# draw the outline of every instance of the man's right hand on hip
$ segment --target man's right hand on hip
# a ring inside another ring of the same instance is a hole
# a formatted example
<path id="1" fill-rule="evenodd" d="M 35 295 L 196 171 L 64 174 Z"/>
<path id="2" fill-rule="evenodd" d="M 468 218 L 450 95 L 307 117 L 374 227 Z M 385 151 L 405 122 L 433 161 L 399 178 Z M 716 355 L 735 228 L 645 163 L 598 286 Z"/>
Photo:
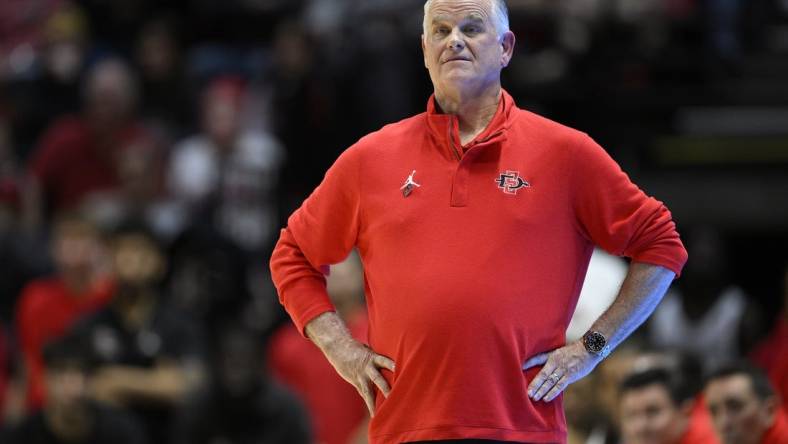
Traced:
<path id="1" fill-rule="evenodd" d="M 375 396 L 372 384 L 378 387 L 384 396 L 388 396 L 390 389 L 389 385 L 380 372 L 380 368 L 385 368 L 393 372 L 395 368 L 395 362 L 387 357 L 375 353 L 372 349 L 353 338 L 339 316 L 334 312 L 326 312 L 315 318 L 306 325 L 306 334 L 321 350 L 340 376 L 355 387 L 364 400 L 371 415 L 374 416 Z"/>

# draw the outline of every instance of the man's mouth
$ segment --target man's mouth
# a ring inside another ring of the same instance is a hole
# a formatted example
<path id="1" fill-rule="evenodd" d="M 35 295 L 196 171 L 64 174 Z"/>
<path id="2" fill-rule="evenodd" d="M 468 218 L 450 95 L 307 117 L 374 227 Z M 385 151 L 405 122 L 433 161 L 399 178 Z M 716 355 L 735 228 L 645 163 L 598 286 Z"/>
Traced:
<path id="1" fill-rule="evenodd" d="M 443 63 L 447 63 L 455 61 L 470 61 L 469 59 L 462 57 L 452 57 L 450 58 L 445 60 Z"/>

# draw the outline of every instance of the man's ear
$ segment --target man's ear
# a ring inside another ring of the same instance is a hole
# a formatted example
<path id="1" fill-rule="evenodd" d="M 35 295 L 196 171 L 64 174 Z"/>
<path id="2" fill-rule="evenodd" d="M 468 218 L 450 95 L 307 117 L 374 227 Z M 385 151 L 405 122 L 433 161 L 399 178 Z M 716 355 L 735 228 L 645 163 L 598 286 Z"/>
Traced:
<path id="1" fill-rule="evenodd" d="M 502 53 L 501 64 L 502 67 L 507 67 L 512 57 L 516 39 L 514 33 L 510 31 L 506 31 L 501 38 Z"/>

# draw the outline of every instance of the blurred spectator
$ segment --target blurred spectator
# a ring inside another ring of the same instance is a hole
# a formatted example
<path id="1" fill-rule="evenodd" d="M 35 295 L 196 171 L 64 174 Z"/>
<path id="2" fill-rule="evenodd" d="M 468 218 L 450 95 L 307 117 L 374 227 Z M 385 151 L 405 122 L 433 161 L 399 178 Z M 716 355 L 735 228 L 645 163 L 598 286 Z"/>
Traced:
<path id="1" fill-rule="evenodd" d="M 588 377 L 568 387 L 564 397 L 564 405 L 567 421 L 569 444 L 619 444 L 619 427 L 618 414 L 619 388 L 621 383 L 631 372 L 637 356 L 636 347 L 631 340 L 621 345 L 590 374 L 589 382 L 584 382 Z"/>
<path id="2" fill-rule="evenodd" d="M 30 178 L 25 201 L 27 223 L 34 227 L 40 225 L 45 216 L 59 211 L 73 209 L 86 204 L 86 199 L 99 193 L 115 191 L 124 175 L 129 173 L 123 169 L 130 156 L 145 157 L 143 153 L 134 153 L 133 150 L 155 149 L 142 126 L 135 120 L 134 111 L 137 95 L 137 87 L 133 74 L 125 63 L 118 59 L 106 59 L 94 64 L 85 81 L 83 114 L 63 117 L 54 123 L 43 136 L 30 164 Z M 146 184 L 155 183 L 154 170 L 148 167 L 143 171 L 148 173 Z M 131 168 L 137 167 L 133 161 Z"/>
<path id="3" fill-rule="evenodd" d="M 712 421 L 707 409 L 702 393 L 703 377 L 703 364 L 693 354 L 672 350 L 646 350 L 639 352 L 632 364 L 633 372 L 643 372 L 650 369 L 664 369 L 671 375 L 673 384 L 684 392 L 693 394 L 694 398 L 688 420 L 694 430 L 702 430 L 706 433 L 713 429 Z"/>
<path id="4" fill-rule="evenodd" d="M 141 84 L 141 114 L 148 125 L 162 132 L 162 136 L 169 140 L 174 137 L 182 137 L 192 123 L 194 105 L 191 100 L 190 89 L 191 85 L 186 81 L 179 38 L 174 20 L 167 16 L 161 16 L 148 21 L 140 31 L 136 46 L 135 61 L 139 68 Z"/>
<path id="5" fill-rule="evenodd" d="M 321 359 L 322 353 L 312 342 L 302 336 L 291 323 L 287 322 L 272 336 L 269 346 L 269 359 L 273 374 L 300 397 L 306 405 L 315 426 L 317 441 L 328 444 L 346 444 L 366 434 L 366 420 L 368 415 L 364 402 L 353 386 L 342 379 L 327 360 Z M 360 260 L 354 251 L 344 262 L 332 266 L 327 280 L 328 292 L 338 312 L 356 339 L 366 343 L 368 323 L 366 309 L 363 303 L 364 282 Z"/>
<path id="6" fill-rule="evenodd" d="M 778 395 L 763 372 L 745 363 L 725 365 L 710 375 L 706 384 L 705 393 L 707 404 L 713 418 L 715 426 L 723 444 L 781 444 L 788 443 L 788 420 Z"/>
<path id="7" fill-rule="evenodd" d="M 783 307 L 777 318 L 771 333 L 761 342 L 756 346 L 751 355 L 752 360 L 767 372 L 772 384 L 784 402 L 788 402 L 788 266 L 786 266 L 783 276 Z"/>
<path id="8" fill-rule="evenodd" d="M 316 51 L 319 46 L 302 25 L 296 22 L 285 22 L 277 26 L 273 47 L 273 66 L 268 80 L 272 86 L 272 107 L 277 111 L 273 116 L 273 131 L 283 142 L 288 151 L 281 182 L 281 191 L 284 208 L 283 214 L 290 214 L 319 182 L 327 168 L 331 165 L 343 148 L 350 144 L 342 139 L 348 135 L 347 127 L 352 125 L 354 115 L 347 115 L 352 108 L 341 102 L 341 98 L 349 96 L 345 90 L 346 84 L 339 78 L 344 71 L 336 66 L 348 60 L 347 50 L 334 57 L 321 57 L 323 51 Z M 356 137 L 362 133 L 355 131 Z"/>
<path id="9" fill-rule="evenodd" d="M 620 389 L 620 408 L 621 434 L 623 442 L 630 444 L 715 444 L 719 441 L 709 423 L 692 421 L 691 413 L 696 404 L 695 394 L 676 372 L 661 368 L 653 368 L 633 373 L 622 382 Z"/>
<path id="10" fill-rule="evenodd" d="M 241 114 L 246 96 L 246 87 L 241 79 L 233 77 L 221 77 L 212 81 L 202 95 L 202 132 L 186 139 L 175 146 L 172 154 L 168 179 L 170 194 L 176 199 L 190 208 L 191 213 L 196 220 L 212 222 L 221 233 L 245 251 L 258 252 L 270 243 L 277 218 L 275 201 L 279 170 L 284 158 L 284 152 L 280 143 L 268 133 L 247 131 L 241 124 Z"/>
<path id="11" fill-rule="evenodd" d="M 599 405 L 599 399 L 595 396 L 597 380 L 599 379 L 597 372 L 592 372 L 590 375 L 570 385 L 564 392 L 564 409 L 567 420 L 568 437 L 567 444 L 605 444 L 607 436 L 607 427 L 605 427 L 609 422 L 605 416 L 605 412 Z"/>
<path id="12" fill-rule="evenodd" d="M 103 266 L 105 255 L 100 234 L 95 226 L 85 219 L 75 216 L 67 216 L 57 221 L 52 231 L 51 252 L 57 272 L 54 276 L 31 281 L 21 293 L 16 311 L 17 336 L 23 357 L 27 386 L 27 404 L 30 409 L 38 409 L 45 399 L 42 351 L 46 343 L 64 335 L 80 316 L 97 310 L 108 303 L 114 291 L 114 284 Z"/>
<path id="13" fill-rule="evenodd" d="M 36 50 L 40 45 L 42 38 L 42 29 L 45 22 L 63 1 L 59 0 L 48 0 L 32 3 L 27 0 L 8 0 L 0 3 L 0 81 L 29 74 L 36 60 Z"/>
<path id="14" fill-rule="evenodd" d="M 66 336 L 48 344 L 44 351 L 44 369 L 47 400 L 42 411 L 27 418 L 19 425 L 7 431 L 0 441 L 6 444 L 142 444 L 147 443 L 140 425 L 125 413 L 100 405 L 89 400 L 87 386 L 90 364 L 83 347 L 77 338 Z"/>
<path id="15" fill-rule="evenodd" d="M 167 292 L 171 306 L 189 315 L 192 319 L 201 323 L 206 330 L 213 331 L 221 320 L 238 315 L 247 308 L 250 300 L 247 271 L 243 253 L 237 246 L 225 238 L 211 226 L 196 224 L 180 234 L 171 247 L 171 265 L 167 282 Z"/>
<path id="16" fill-rule="evenodd" d="M 17 154 L 20 158 L 26 159 L 31 149 L 43 130 L 56 118 L 65 114 L 77 112 L 79 105 L 79 83 L 89 47 L 88 23 L 81 9 L 70 1 L 42 1 L 35 3 L 34 10 L 46 4 L 36 41 L 30 44 L 32 63 L 30 74 L 10 79 L 8 94 L 13 106 L 13 120 Z"/>
<path id="17" fill-rule="evenodd" d="M 173 433 L 172 444 L 212 444 L 217 442 L 239 444 L 306 444 L 312 442 L 307 415 L 295 397 L 272 380 L 264 370 L 263 353 L 257 335 L 235 323 L 220 329 L 212 339 L 211 370 L 210 384 L 206 389 L 186 401 L 180 411 Z"/>
<path id="18" fill-rule="evenodd" d="M 153 442 L 163 442 L 169 430 L 172 410 L 200 381 L 203 370 L 202 336 L 200 330 L 183 314 L 170 308 L 163 303 L 160 288 L 161 279 L 167 266 L 166 260 L 157 241 L 150 231 L 140 224 L 128 223 L 120 228 L 112 237 L 111 244 L 117 284 L 117 290 L 111 304 L 102 310 L 82 320 L 75 328 L 75 333 L 87 343 L 92 357 L 98 364 L 89 381 L 93 396 L 98 400 L 126 408 L 135 413 L 145 424 L 147 433 Z"/>
<path id="19" fill-rule="evenodd" d="M 713 228 L 707 227 L 694 232 L 690 237 L 688 249 L 693 255 L 682 275 L 657 308 L 647 324 L 650 342 L 658 348 L 671 349 L 692 354 L 704 364 L 705 369 L 712 369 L 721 362 L 739 357 L 743 350 L 747 350 L 754 344 L 753 333 L 759 331 L 760 316 L 751 299 L 738 287 L 730 283 L 729 261 L 722 238 Z"/>
<path id="20" fill-rule="evenodd" d="M 0 324 L 11 325 L 13 314 L 17 299 L 23 287 L 30 279 L 43 273 L 47 267 L 46 249 L 38 240 L 27 236 L 21 225 L 20 216 L 20 204 L 19 173 L 11 142 L 10 129 L 4 115 L 0 112 L 0 271 Z"/>

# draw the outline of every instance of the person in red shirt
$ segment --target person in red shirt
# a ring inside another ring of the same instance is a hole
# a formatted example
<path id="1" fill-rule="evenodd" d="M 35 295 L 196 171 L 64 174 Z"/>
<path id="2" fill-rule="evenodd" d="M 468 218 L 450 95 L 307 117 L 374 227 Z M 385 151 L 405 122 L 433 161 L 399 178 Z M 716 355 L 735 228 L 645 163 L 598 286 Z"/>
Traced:
<path id="1" fill-rule="evenodd" d="M 626 444 L 715 444 L 719 443 L 708 415 L 701 409 L 703 402 L 676 373 L 664 368 L 651 368 L 630 374 L 621 384 L 619 400 L 620 412 L 620 423 L 622 442 Z"/>
<path id="2" fill-rule="evenodd" d="M 291 324 L 282 326 L 272 335 L 268 347 L 268 362 L 274 376 L 297 394 L 303 401 L 310 413 L 317 441 L 326 444 L 347 444 L 359 434 L 359 429 L 368 417 L 364 403 L 352 385 L 347 384 L 334 370 L 316 346 L 307 340 Z M 366 343 L 368 323 L 366 309 L 363 303 L 363 273 L 358 256 L 354 253 L 341 263 L 331 267 L 331 273 L 327 280 L 327 287 L 333 303 L 354 338 Z"/>
<path id="3" fill-rule="evenodd" d="M 426 2 L 422 48 L 434 89 L 425 113 L 391 124 L 365 137 L 341 154 L 316 190 L 289 219 L 271 256 L 270 267 L 279 297 L 300 332 L 316 344 L 340 375 L 356 387 L 371 413 L 369 440 L 375 444 L 429 440 L 480 439 L 527 442 L 565 442 L 567 428 L 560 395 L 566 386 L 588 374 L 616 346 L 647 318 L 688 258 L 666 207 L 643 193 L 590 136 L 521 109 L 501 86 L 500 74 L 511 58 L 516 37 L 509 29 L 504 1 L 484 0 L 433 0 Z M 594 245 L 633 260 L 617 299 L 580 340 L 566 342 L 565 332 L 577 300 Z M 324 272 L 356 247 L 363 262 L 369 322 L 368 346 L 352 337 L 327 296 Z"/>
<path id="4" fill-rule="evenodd" d="M 714 424 L 723 444 L 788 444 L 788 419 L 778 396 L 765 373 L 746 362 L 724 365 L 708 377 L 704 392 L 708 408 L 712 416 Z"/>
<path id="5" fill-rule="evenodd" d="M 44 132 L 28 166 L 29 172 L 25 192 L 25 217 L 28 224 L 33 227 L 40 226 L 48 212 L 72 211 L 80 209 L 90 197 L 92 207 L 97 205 L 119 187 L 132 163 L 128 161 L 135 156 L 153 156 L 147 151 L 155 151 L 155 145 L 146 130 L 136 119 L 133 112 L 136 99 L 136 87 L 131 69 L 122 60 L 110 58 L 97 62 L 88 73 L 85 81 L 84 112 L 79 115 L 66 115 L 58 119 Z"/>
<path id="6" fill-rule="evenodd" d="M 26 373 L 27 391 L 26 397 L 28 406 L 32 411 L 42 406 L 45 397 L 42 353 L 43 347 L 49 342 L 63 336 L 79 317 L 95 311 L 108 303 L 114 291 L 114 284 L 108 272 L 102 268 L 104 251 L 99 232 L 90 222 L 76 217 L 64 217 L 54 224 L 52 240 L 52 255 L 58 272 L 54 276 L 32 280 L 22 291 L 16 310 L 16 324 Z"/>

